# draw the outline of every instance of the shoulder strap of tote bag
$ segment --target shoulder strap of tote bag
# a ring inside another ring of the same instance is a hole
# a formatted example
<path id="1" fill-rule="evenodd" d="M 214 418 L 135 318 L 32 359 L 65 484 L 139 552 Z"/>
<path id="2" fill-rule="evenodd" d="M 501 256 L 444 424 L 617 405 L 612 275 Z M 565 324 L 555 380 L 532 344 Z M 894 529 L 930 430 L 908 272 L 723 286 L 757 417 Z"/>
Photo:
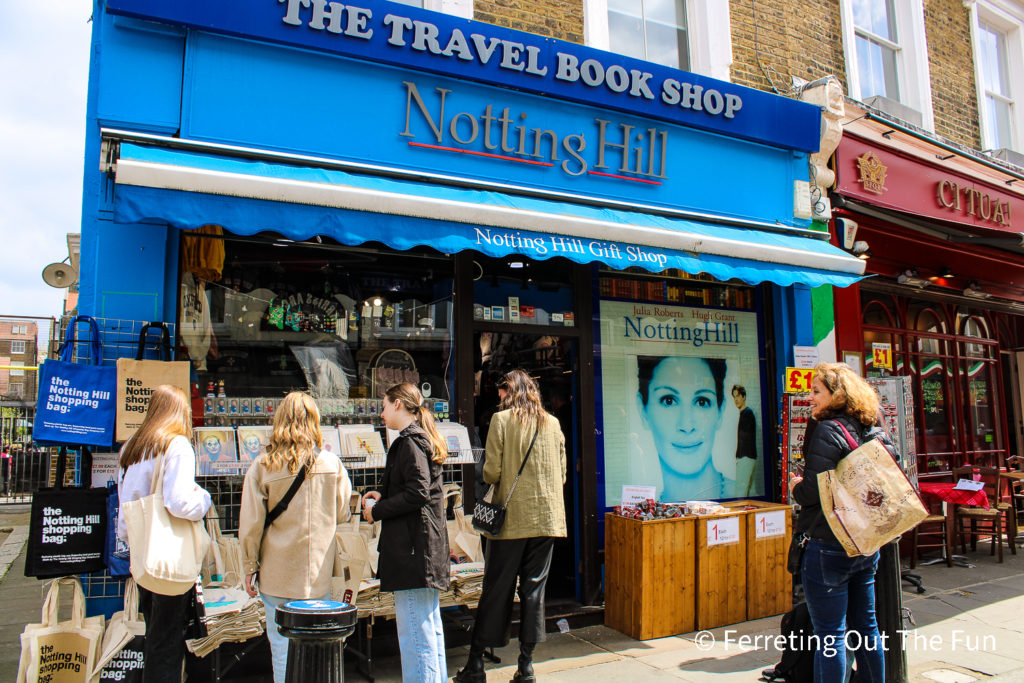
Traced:
<path id="1" fill-rule="evenodd" d="M 511 497 L 516 487 L 522 473 L 529 458 L 538 435 L 539 431 L 539 418 L 532 440 L 514 481 L 505 499 L 504 506 L 507 507 Z"/>
<path id="2" fill-rule="evenodd" d="M 74 350 L 76 344 L 77 326 L 80 322 L 89 324 L 90 362 L 95 365 L 100 365 L 102 361 L 98 325 L 93 317 L 85 315 L 77 315 L 71 319 L 67 327 L 64 340 L 59 349 L 59 360 L 67 362 L 73 362 Z"/>
<path id="3" fill-rule="evenodd" d="M 844 435 L 851 452 L 859 447 L 859 445 L 850 433 L 842 421 L 837 419 L 836 422 L 838 424 Z"/>
<path id="4" fill-rule="evenodd" d="M 302 466 L 293 480 L 291 485 L 285 494 L 275 507 L 266 515 L 264 526 L 264 531 L 285 511 L 306 477 L 307 466 Z"/>
<path id="5" fill-rule="evenodd" d="M 136 355 L 136 360 L 142 360 L 147 340 L 147 336 L 150 329 L 161 330 L 161 338 L 159 343 L 158 350 L 162 352 L 160 360 L 171 361 L 170 333 L 166 324 L 158 321 L 146 323 L 140 331 Z"/>

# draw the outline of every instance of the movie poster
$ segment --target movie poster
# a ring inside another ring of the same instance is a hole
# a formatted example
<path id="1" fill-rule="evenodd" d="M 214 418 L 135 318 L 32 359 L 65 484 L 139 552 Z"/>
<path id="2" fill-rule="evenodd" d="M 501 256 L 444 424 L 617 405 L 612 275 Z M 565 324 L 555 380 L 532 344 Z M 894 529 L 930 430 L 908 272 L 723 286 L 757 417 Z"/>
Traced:
<path id="1" fill-rule="evenodd" d="M 605 486 L 605 505 L 619 505 L 623 485 L 655 486 L 660 501 L 713 500 L 764 495 L 763 421 L 757 319 L 754 312 L 610 301 L 599 302 Z"/>

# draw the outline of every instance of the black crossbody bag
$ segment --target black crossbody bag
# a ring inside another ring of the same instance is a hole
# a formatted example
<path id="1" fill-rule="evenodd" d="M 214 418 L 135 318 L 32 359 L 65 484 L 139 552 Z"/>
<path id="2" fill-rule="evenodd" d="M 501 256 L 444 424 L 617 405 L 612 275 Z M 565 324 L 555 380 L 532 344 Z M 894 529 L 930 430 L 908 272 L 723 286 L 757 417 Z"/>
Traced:
<path id="1" fill-rule="evenodd" d="M 503 504 L 492 503 L 487 500 L 493 493 L 495 489 L 494 484 L 484 499 L 476 501 L 472 519 L 472 526 L 478 531 L 487 533 L 493 536 L 499 534 L 505 520 L 507 506 L 531 453 L 539 432 L 539 421 L 527 452 Z"/>

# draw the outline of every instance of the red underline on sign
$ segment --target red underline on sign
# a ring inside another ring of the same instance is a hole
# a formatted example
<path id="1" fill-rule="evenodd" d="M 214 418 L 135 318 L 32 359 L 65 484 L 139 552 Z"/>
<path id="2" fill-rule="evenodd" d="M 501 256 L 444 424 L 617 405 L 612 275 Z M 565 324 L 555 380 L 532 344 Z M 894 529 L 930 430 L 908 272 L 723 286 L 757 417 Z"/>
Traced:
<path id="1" fill-rule="evenodd" d="M 549 167 L 554 167 L 553 163 L 530 160 L 513 157 L 481 152 L 420 143 L 408 142 L 409 146 L 414 146 L 432 149 L 480 156 L 534 165 Z"/>
<path id="2" fill-rule="evenodd" d="M 658 185 L 663 184 L 659 181 L 654 181 L 631 177 L 620 175 L 610 174 L 594 171 L 588 171 L 589 174 L 612 178 L 627 180 L 644 183 Z"/>

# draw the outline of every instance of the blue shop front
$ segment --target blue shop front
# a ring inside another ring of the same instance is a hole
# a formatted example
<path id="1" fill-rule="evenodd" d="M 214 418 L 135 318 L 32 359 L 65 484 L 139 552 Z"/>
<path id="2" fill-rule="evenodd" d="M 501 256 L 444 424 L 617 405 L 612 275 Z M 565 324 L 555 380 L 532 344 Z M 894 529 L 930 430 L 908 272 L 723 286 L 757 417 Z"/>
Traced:
<path id="1" fill-rule="evenodd" d="M 808 155 L 819 148 L 820 109 L 805 103 L 581 46 L 380 0 L 351 4 L 299 1 L 99 0 L 95 6 L 88 111 L 79 311 L 97 318 L 108 331 L 151 320 L 174 323 L 175 356 L 192 360 L 198 437 L 214 434 L 242 461 L 272 417 L 275 402 L 294 388 L 311 392 L 322 409 L 327 444 L 349 462 L 358 486 L 372 486 L 379 471 L 354 450 L 367 445 L 351 435 L 375 430 L 388 443 L 378 417 L 382 392 L 396 381 L 416 382 L 447 427 L 455 457 L 445 476 L 464 485 L 466 505 L 473 501 L 472 469 L 497 403 L 496 379 L 511 368 L 524 368 L 539 380 L 545 404 L 563 422 L 569 461 L 565 494 L 570 536 L 557 551 L 548 594 L 589 603 L 601 595 L 603 513 L 621 501 L 623 486 L 647 486 L 663 501 L 771 498 L 776 485 L 778 390 L 794 344 L 810 344 L 810 289 L 825 284 L 844 286 L 858 279 L 864 264 L 830 245 L 798 206 L 807 195 Z M 221 472 L 217 453 L 199 454 L 211 477 Z"/>

